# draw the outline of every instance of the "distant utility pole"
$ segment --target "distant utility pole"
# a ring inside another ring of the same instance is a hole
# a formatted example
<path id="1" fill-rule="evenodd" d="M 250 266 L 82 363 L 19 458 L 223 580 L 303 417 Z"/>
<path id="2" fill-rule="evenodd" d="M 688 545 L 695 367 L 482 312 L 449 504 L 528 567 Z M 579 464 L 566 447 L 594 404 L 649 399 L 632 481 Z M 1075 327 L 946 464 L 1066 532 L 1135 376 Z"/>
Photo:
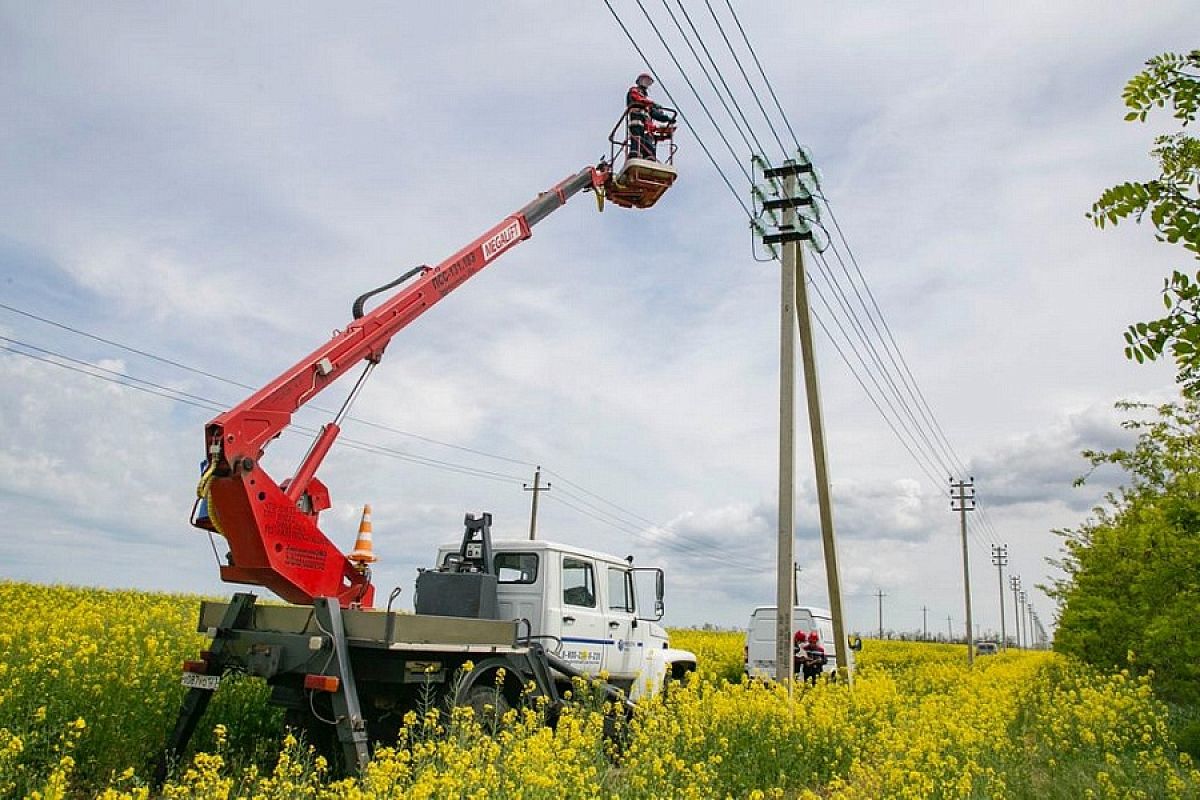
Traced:
<path id="1" fill-rule="evenodd" d="M 878 637 L 881 641 L 883 638 L 882 607 L 882 599 L 887 596 L 881 589 L 877 589 L 876 595 L 878 600 Z"/>
<path id="2" fill-rule="evenodd" d="M 541 484 L 541 469 L 539 464 L 535 469 L 534 482 L 532 487 L 527 484 L 523 484 L 523 490 L 532 492 L 532 502 L 530 528 L 529 538 L 531 541 L 536 539 L 536 530 L 539 494 L 544 491 L 550 491 L 551 485 L 548 481 L 543 487 Z"/>
<path id="3" fill-rule="evenodd" d="M 1031 642 L 1035 642 L 1034 632 L 1032 622 L 1034 611 L 1033 605 L 1030 601 L 1027 606 L 1027 614 L 1026 618 L 1027 624 L 1027 631 L 1029 631 Z"/>
<path id="4" fill-rule="evenodd" d="M 801 570 L 797 562 L 793 562 L 793 602 L 798 604 L 798 581 Z"/>
<path id="5" fill-rule="evenodd" d="M 973 634 L 970 583 L 966 517 L 966 512 L 975 510 L 975 496 L 973 476 L 966 481 L 954 481 L 951 477 L 951 510 L 960 512 L 960 521 L 962 545 L 966 618 L 966 633 L 968 660 L 968 665 L 972 665 L 974 660 L 974 639 Z"/>
<path id="6" fill-rule="evenodd" d="M 1025 650 L 1033 650 L 1033 640 L 1030 636 L 1030 625 L 1025 618 L 1025 608 L 1030 601 L 1023 588 L 1020 592 L 1021 602 L 1021 631 L 1025 633 Z"/>
<path id="7" fill-rule="evenodd" d="M 787 571 L 794 566 L 795 370 L 795 348 L 798 337 L 805 383 L 828 591 L 839 675 L 848 681 L 852 680 L 842 602 L 825 439 L 813 340 L 802 242 L 813 240 L 815 230 L 817 178 L 809 156 L 802 150 L 778 168 L 763 168 L 764 179 L 772 181 L 782 180 L 782 192 L 770 198 L 762 195 L 762 212 L 783 215 L 776 231 L 762 235 L 764 244 L 782 246 L 780 384 L 780 456 L 777 573 L 777 620 L 776 643 L 777 677 L 782 680 L 791 677 L 792 609 Z"/>
<path id="8" fill-rule="evenodd" d="M 948 637 L 947 641 L 951 642 L 953 638 L 952 627 L 952 619 L 949 614 L 946 619 L 948 628 Z"/>
<path id="9" fill-rule="evenodd" d="M 1007 644 L 1004 606 L 1005 602 L 1004 593 L 1004 582 L 1003 571 L 1008 561 L 1008 551 L 1007 544 L 1000 545 L 992 544 L 992 563 L 998 568 L 1000 600 L 1001 648 L 1007 649 Z"/>
<path id="10" fill-rule="evenodd" d="M 928 606 L 922 606 L 923 619 L 922 632 L 922 641 L 926 641 L 928 639 L 927 626 L 927 618 Z"/>
<path id="11" fill-rule="evenodd" d="M 1019 597 L 1021 582 L 1020 576 L 1016 575 L 1010 575 L 1010 587 L 1013 594 L 1014 608 L 1014 620 L 1015 636 L 1017 644 L 1017 648 L 1021 650 L 1022 644 L 1020 621 L 1020 608 Z"/>

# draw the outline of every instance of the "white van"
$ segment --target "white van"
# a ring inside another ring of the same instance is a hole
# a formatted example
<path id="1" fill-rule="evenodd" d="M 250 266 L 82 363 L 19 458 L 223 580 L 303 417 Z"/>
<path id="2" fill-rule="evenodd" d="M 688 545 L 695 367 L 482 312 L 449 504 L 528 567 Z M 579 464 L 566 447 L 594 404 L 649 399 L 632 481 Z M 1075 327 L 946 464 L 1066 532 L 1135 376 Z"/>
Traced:
<path id="1" fill-rule="evenodd" d="M 752 678 L 774 679 L 776 672 L 775 663 L 776 647 L 775 643 L 777 611 L 775 606 L 761 606 L 754 609 L 749 621 L 745 650 L 745 673 Z M 807 636 L 812 631 L 817 631 L 827 657 L 827 662 L 824 669 L 827 674 L 836 671 L 837 643 L 834 636 L 831 615 L 828 609 L 798 606 L 793 609 L 793 636 L 801 631 Z"/>

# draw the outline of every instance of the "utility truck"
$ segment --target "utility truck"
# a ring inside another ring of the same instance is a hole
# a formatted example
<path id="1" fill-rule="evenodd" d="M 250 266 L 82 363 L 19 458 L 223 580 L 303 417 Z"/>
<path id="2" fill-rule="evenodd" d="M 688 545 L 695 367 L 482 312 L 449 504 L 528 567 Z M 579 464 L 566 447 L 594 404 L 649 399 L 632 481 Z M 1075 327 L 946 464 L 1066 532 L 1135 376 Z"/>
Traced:
<path id="1" fill-rule="evenodd" d="M 593 550 L 545 541 L 504 540 L 495 542 L 491 562 L 497 582 L 497 618 L 527 620 L 532 628 L 532 640 L 552 643 L 553 654 L 573 670 L 590 677 L 605 673 L 608 685 L 620 688 L 631 701 L 659 692 L 669 680 L 677 680 L 696 668 L 695 656 L 689 652 L 670 648 L 667 633 L 658 622 L 664 613 L 663 594 L 664 575 L 662 569 L 634 567 L 632 555 L 623 559 Z M 433 577 L 423 573 L 418 582 L 417 611 L 451 611 L 426 597 L 422 583 Z M 439 564 L 450 569 L 461 556 L 461 550 L 446 544 L 439 551 Z M 463 594 L 448 596 L 449 603 L 459 602 Z"/>
<path id="2" fill-rule="evenodd" d="M 663 613 L 663 572 L 632 567 L 632 560 L 548 542 L 504 542 L 492 547 L 490 514 L 466 515 L 462 540 L 444 548 L 417 578 L 414 613 L 393 612 L 394 590 L 385 609 L 376 609 L 370 566 L 375 553 L 359 546 L 347 556 L 320 530 L 319 514 L 332 506 L 329 491 L 315 474 L 340 432 L 340 424 L 394 335 L 475 274 L 530 236 L 532 227 L 581 191 L 593 191 L 602 210 L 605 197 L 626 208 L 653 206 L 675 179 L 674 146 L 667 136 L 667 163 L 628 157 L 628 140 L 616 142 L 611 157 L 560 182 L 435 267 L 421 266 L 354 301 L 353 322 L 262 389 L 206 425 L 204 462 L 191 524 L 223 538 L 228 551 L 220 570 L 223 581 L 266 587 L 288 604 L 259 603 L 251 592 L 236 593 L 229 603 L 207 602 L 201 606 L 199 628 L 213 640 L 198 659 L 185 663 L 182 680 L 188 691 L 157 771 L 159 780 L 182 755 L 209 702 L 227 674 L 238 671 L 267 680 L 271 702 L 286 709 L 287 722 L 306 731 L 313 743 L 330 750 L 352 770 L 365 766 L 373 742 L 394 738 L 407 711 L 431 704 L 505 707 L 537 701 L 552 725 L 561 707 L 564 684 L 577 677 L 611 676 L 604 690 L 619 703 L 660 690 L 666 681 L 695 668 L 695 656 L 671 648 L 659 620 Z M 335 418 L 321 429 L 291 477 L 277 481 L 263 469 L 264 450 L 290 425 L 292 414 L 360 362 L 366 366 Z M 369 312 L 365 305 L 373 296 L 403 286 Z"/>

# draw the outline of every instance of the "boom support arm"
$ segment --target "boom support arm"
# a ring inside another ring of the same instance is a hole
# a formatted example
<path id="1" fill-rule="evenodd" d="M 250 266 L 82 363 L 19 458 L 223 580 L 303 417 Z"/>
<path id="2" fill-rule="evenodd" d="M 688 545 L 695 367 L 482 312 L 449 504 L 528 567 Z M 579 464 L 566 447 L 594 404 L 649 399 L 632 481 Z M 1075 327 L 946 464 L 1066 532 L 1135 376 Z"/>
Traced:
<path id="1" fill-rule="evenodd" d="M 377 364 L 392 337 L 464 282 L 531 235 L 531 228 L 585 188 L 603 192 L 609 169 L 605 164 L 584 169 L 545 192 L 435 267 L 424 267 L 411 283 L 355 321 L 240 404 L 215 418 L 205 427 L 209 468 L 201 485 L 201 494 L 207 499 L 211 527 L 225 536 L 230 546 L 229 564 L 220 567 L 223 580 L 265 586 L 292 603 L 311 603 L 316 596 L 338 597 L 342 604 L 372 605 L 373 593 L 368 572 L 355 566 L 317 527 L 317 515 L 329 505 L 328 493 L 314 474 L 339 433 L 340 417 L 324 427 L 293 477 L 278 484 L 258 464 L 267 445 L 289 425 L 293 413 L 361 361 Z"/>

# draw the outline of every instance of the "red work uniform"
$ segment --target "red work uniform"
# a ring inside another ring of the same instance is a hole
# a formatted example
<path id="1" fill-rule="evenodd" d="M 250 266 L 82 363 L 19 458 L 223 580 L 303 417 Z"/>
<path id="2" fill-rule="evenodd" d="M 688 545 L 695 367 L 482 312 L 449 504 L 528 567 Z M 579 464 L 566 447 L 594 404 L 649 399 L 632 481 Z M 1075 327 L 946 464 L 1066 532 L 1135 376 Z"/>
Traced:
<path id="1" fill-rule="evenodd" d="M 646 89 L 636 84 L 627 91 L 626 97 L 628 137 L 628 157 L 656 160 L 656 151 L 655 122 L 670 122 L 671 117 L 649 98 Z"/>

